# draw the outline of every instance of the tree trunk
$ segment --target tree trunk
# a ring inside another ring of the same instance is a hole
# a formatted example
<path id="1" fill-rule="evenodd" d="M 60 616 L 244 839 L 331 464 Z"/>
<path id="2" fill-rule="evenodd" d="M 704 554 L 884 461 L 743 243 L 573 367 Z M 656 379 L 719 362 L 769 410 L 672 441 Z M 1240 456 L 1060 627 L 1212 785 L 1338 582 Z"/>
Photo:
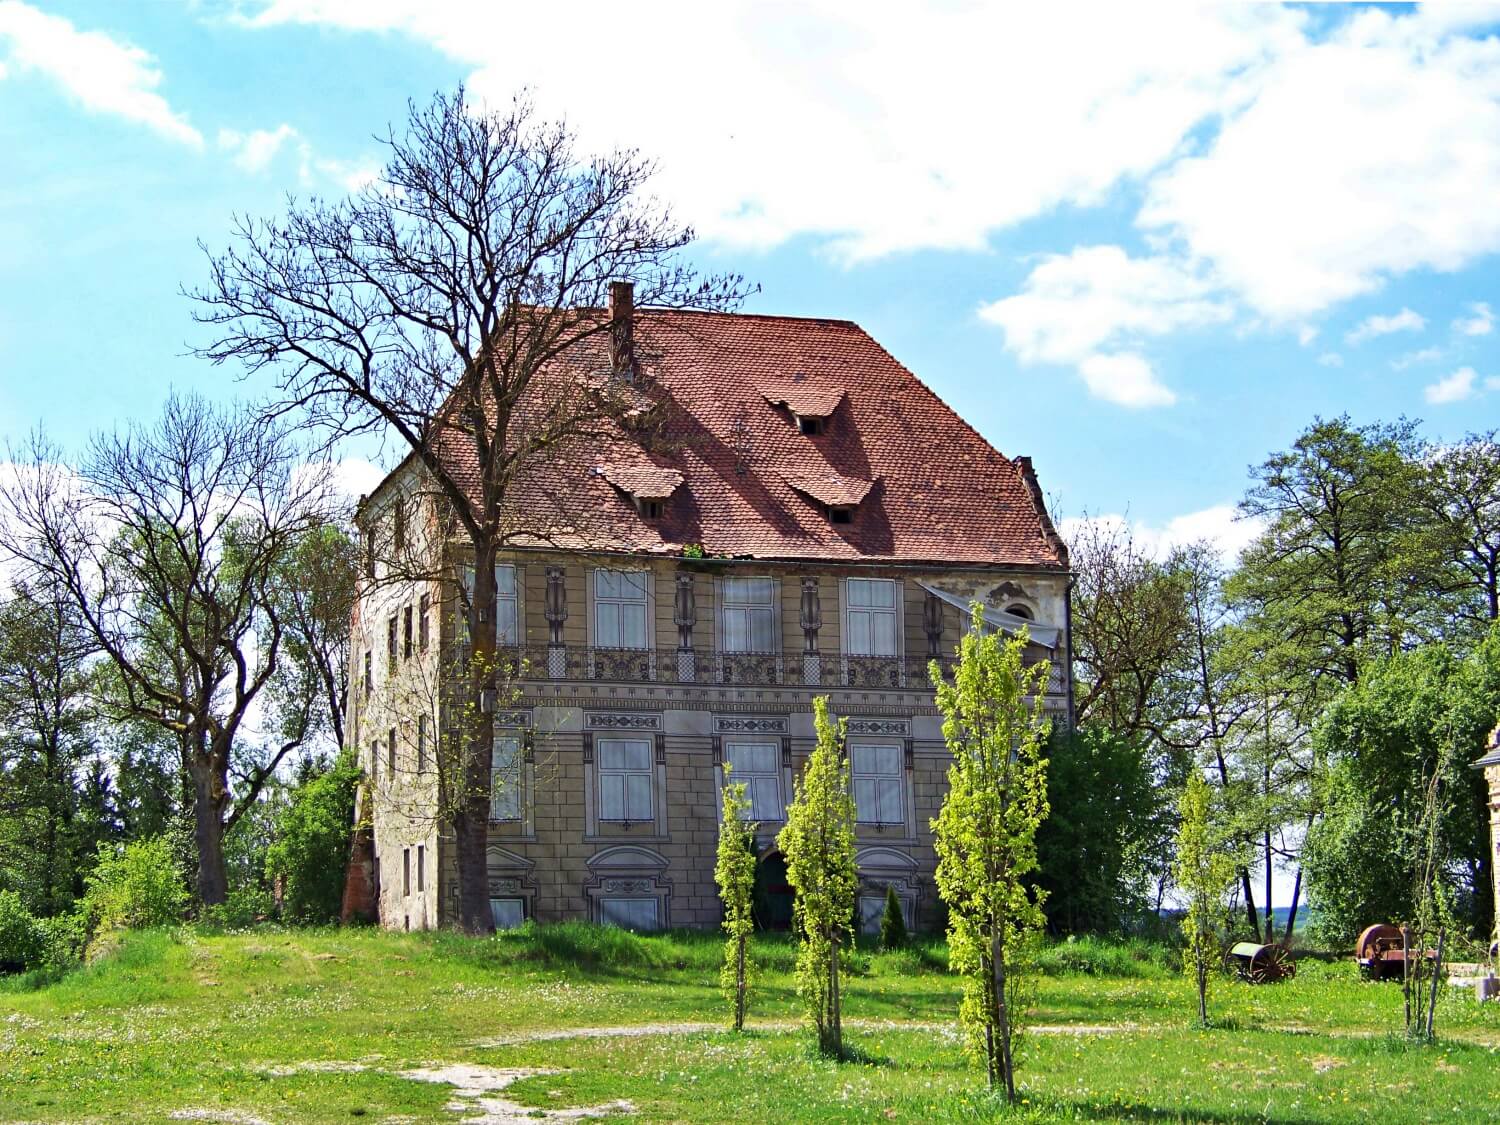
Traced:
<path id="1" fill-rule="evenodd" d="M 1248 867 L 1239 867 L 1239 876 L 1244 897 L 1247 920 L 1257 943 L 1261 942 L 1261 928 Z"/>
<path id="2" fill-rule="evenodd" d="M 1273 876 L 1273 862 L 1272 839 L 1269 827 L 1264 833 L 1264 849 L 1266 870 L 1265 877 L 1265 917 L 1264 942 L 1268 944 L 1274 942 Z"/>
<path id="3" fill-rule="evenodd" d="M 828 1034 L 829 1042 L 828 1052 L 835 1057 L 842 1057 L 841 1006 L 839 971 L 839 946 L 836 928 L 830 935 L 830 977 Z"/>
<path id="4" fill-rule="evenodd" d="M 735 1031 L 743 1031 L 746 1005 L 746 950 L 747 938 L 742 932 L 737 937 L 736 992 L 735 1023 Z"/>
<path id="5" fill-rule="evenodd" d="M 224 860 L 222 810 L 224 799 L 224 780 L 213 765 L 194 760 L 189 767 L 193 784 L 195 840 L 199 863 L 197 884 L 200 899 L 205 907 L 221 904 L 227 900 L 227 874 Z"/>
<path id="6" fill-rule="evenodd" d="M 1009 1016 L 1005 993 L 1006 975 L 1003 946 L 998 933 L 991 940 L 991 955 L 995 1004 L 994 1016 L 998 1043 L 1001 1071 L 1008 1103 L 1013 1104 L 1016 1100 L 1016 1094 L 1012 1061 Z"/>
<path id="7" fill-rule="evenodd" d="M 1286 926 L 1284 926 L 1282 944 L 1289 948 L 1295 932 L 1302 879 L 1302 869 L 1299 865 L 1295 875 Z"/>
<path id="8" fill-rule="evenodd" d="M 1197 967 L 1197 988 L 1200 1019 L 1200 1027 L 1208 1027 L 1208 1016 L 1206 1002 L 1208 971 L 1206 964 L 1200 962 Z"/>
<path id="9" fill-rule="evenodd" d="M 490 908 L 487 853 L 491 796 L 491 769 L 494 738 L 493 713 L 497 703 L 496 614 L 497 590 L 494 570 L 495 548 L 489 543 L 476 544 L 473 583 L 468 610 L 468 625 L 471 644 L 468 674 L 472 721 L 466 725 L 462 735 L 464 761 L 457 772 L 462 790 L 457 794 L 454 820 L 459 899 L 459 929 L 471 935 L 485 935 L 495 932 Z"/>

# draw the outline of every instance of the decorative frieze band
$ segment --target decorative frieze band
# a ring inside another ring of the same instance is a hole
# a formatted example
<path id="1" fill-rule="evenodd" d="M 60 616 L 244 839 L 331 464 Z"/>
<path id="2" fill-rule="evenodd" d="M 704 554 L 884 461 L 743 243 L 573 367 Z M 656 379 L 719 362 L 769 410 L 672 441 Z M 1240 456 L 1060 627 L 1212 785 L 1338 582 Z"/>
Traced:
<path id="1" fill-rule="evenodd" d="M 910 719 L 867 717 L 865 718 L 849 718 L 847 722 L 847 734 L 852 735 L 875 735 L 908 738 L 912 735 Z"/>
<path id="2" fill-rule="evenodd" d="M 585 725 L 588 729 L 611 730 L 659 731 L 662 727 L 662 719 L 660 713 L 630 712 L 597 712 L 591 711 L 585 713 Z"/>
<path id="3" fill-rule="evenodd" d="M 730 715 L 716 715 L 713 720 L 714 724 L 713 729 L 715 734 L 786 734 L 788 730 L 788 719 L 784 716 L 774 717 Z"/>
<path id="4" fill-rule="evenodd" d="M 495 724 L 497 728 L 514 728 L 527 729 L 531 728 L 533 721 L 531 710 L 510 710 L 495 713 Z"/>

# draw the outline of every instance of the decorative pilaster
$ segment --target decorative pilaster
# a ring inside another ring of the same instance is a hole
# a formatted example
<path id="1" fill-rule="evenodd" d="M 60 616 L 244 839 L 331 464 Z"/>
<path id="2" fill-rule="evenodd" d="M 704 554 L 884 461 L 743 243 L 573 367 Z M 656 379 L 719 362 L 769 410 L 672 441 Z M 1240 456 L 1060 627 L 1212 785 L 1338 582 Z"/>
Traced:
<path id="1" fill-rule="evenodd" d="M 549 640 L 547 657 L 548 675 L 552 678 L 562 678 L 566 672 L 566 654 L 564 646 L 563 631 L 567 616 L 567 605 L 565 583 L 565 568 L 558 566 L 548 566 L 545 571 L 546 583 L 544 601 L 544 612 L 549 628 Z"/>
<path id="2" fill-rule="evenodd" d="M 927 640 L 927 654 L 929 658 L 940 658 L 944 608 L 942 600 L 933 593 L 927 592 L 923 608 L 923 625 Z"/>
<path id="3" fill-rule="evenodd" d="M 821 661 L 818 649 L 818 635 L 822 624 L 820 598 L 817 577 L 805 577 L 801 579 L 802 589 L 800 603 L 800 626 L 804 634 L 803 671 L 803 680 L 805 684 L 815 685 L 821 683 Z"/>
<path id="4" fill-rule="evenodd" d="M 676 577 L 676 585 L 674 603 L 674 621 L 678 629 L 679 639 L 677 658 L 679 681 L 689 683 L 696 682 L 696 656 L 693 643 L 693 635 L 696 622 L 696 601 L 693 574 L 680 571 Z"/>

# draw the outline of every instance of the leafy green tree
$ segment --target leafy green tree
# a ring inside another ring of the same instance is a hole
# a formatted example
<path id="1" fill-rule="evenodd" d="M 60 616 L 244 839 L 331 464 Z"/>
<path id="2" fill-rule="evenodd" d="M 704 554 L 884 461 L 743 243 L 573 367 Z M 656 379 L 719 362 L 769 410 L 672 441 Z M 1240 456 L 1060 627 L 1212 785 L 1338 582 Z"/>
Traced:
<path id="1" fill-rule="evenodd" d="M 114 846 L 100 845 L 98 860 L 87 879 L 87 888 L 81 907 L 91 933 L 120 928 L 131 929 L 170 925 L 181 921 L 189 901 L 185 874 L 178 862 L 170 838 L 159 836 Z"/>
<path id="2" fill-rule="evenodd" d="M 268 878 L 283 881 L 282 908 L 284 916 L 291 921 L 311 924 L 333 922 L 339 917 L 349 851 L 350 831 L 354 821 L 356 791 L 362 774 L 347 751 L 329 769 L 305 774 L 276 820 L 273 840 L 266 852 L 265 867 Z"/>
<path id="3" fill-rule="evenodd" d="M 10 885 L 25 898 L 29 909 L 44 916 L 68 911 L 84 887 L 82 881 L 105 826 L 89 814 L 87 789 L 102 779 L 98 771 L 93 683 L 86 664 L 91 647 L 77 616 L 64 597 L 46 588 L 21 585 L 0 606 L 0 886 Z"/>
<path id="4" fill-rule="evenodd" d="M 1457 443 L 1426 447 L 1422 460 L 1423 474 L 1416 496 L 1428 523 L 1428 544 L 1440 562 L 1449 569 L 1442 575 L 1441 592 L 1455 594 L 1454 611 L 1459 621 L 1483 629 L 1500 617 L 1500 441 L 1495 430 L 1469 436 Z"/>
<path id="5" fill-rule="evenodd" d="M 726 782 L 722 790 L 722 816 L 717 852 L 715 875 L 724 912 L 723 928 L 728 936 L 720 979 L 724 995 L 732 1002 L 734 1030 L 743 1030 L 752 968 L 748 952 L 749 939 L 754 927 L 752 903 L 756 863 L 754 844 L 755 823 L 748 822 L 749 801 L 745 784 L 729 781 L 730 769 L 727 761 L 724 766 Z"/>
<path id="6" fill-rule="evenodd" d="M 880 923 L 879 938 L 881 950 L 889 951 L 904 948 L 909 940 L 901 903 L 893 886 L 887 886 L 884 908 Z"/>
<path id="7" fill-rule="evenodd" d="M 800 941 L 796 972 L 798 992 L 817 1031 L 820 1051 L 838 1058 L 843 1054 L 839 971 L 841 946 L 853 919 L 857 884 L 855 822 L 855 807 L 850 784 L 850 767 L 844 752 L 845 721 L 830 719 L 827 696 L 814 698 L 816 745 L 794 787 L 794 797 L 786 812 L 787 821 L 776 840 L 786 860 L 788 880 L 794 891 L 794 928 Z"/>
<path id="8" fill-rule="evenodd" d="M 930 667 L 945 740 L 954 759 L 948 771 L 948 791 L 938 817 L 932 821 L 938 857 L 936 880 L 947 909 L 951 965 L 965 978 L 960 1018 L 972 1050 L 985 1060 L 990 1084 L 1003 1084 L 1008 1101 L 1015 1102 L 1015 1051 L 1030 1002 L 1030 963 L 1045 920 L 1040 895 L 1028 887 L 1038 864 L 1035 833 L 1047 815 L 1046 759 L 1041 755 L 1048 727 L 1041 707 L 1050 668 L 1046 662 L 1024 666 L 1025 634 L 1009 639 L 986 631 L 981 607 L 975 603 L 971 625 L 962 640 L 951 684 L 936 661 Z"/>
<path id="9" fill-rule="evenodd" d="M 1220 931 L 1226 896 L 1236 877 L 1236 859 L 1226 850 L 1223 836 L 1214 823 L 1211 788 L 1197 769 L 1190 774 L 1181 796 L 1174 878 L 1186 904 L 1182 924 L 1185 941 L 1183 969 L 1196 985 L 1199 1026 L 1209 1026 L 1207 1000 L 1210 974 L 1222 957 Z"/>
<path id="10" fill-rule="evenodd" d="M 1152 911 L 1151 884 L 1169 868 L 1176 808 L 1171 796 L 1177 786 L 1160 784 L 1151 763 L 1145 739 L 1111 731 L 1103 726 L 1089 725 L 1076 730 L 1054 728 L 1048 741 L 1047 800 L 1050 813 L 1037 829 L 1036 840 L 1039 866 L 1035 883 L 1045 892 L 1049 927 L 1058 933 L 1112 933 Z"/>
<path id="11" fill-rule="evenodd" d="M 1362 679 L 1333 703 L 1315 732 L 1315 740 L 1330 764 L 1322 796 L 1324 813 L 1309 832 L 1303 860 L 1318 912 L 1314 933 L 1323 942 L 1344 944 L 1369 923 L 1413 918 L 1419 906 L 1414 894 L 1425 836 L 1422 815 L 1431 778 L 1437 777 L 1447 798 L 1440 828 L 1442 849 L 1447 857 L 1439 878 L 1461 924 L 1482 935 L 1490 930 L 1490 853 L 1485 817 L 1486 797 L 1481 776 L 1465 766 L 1480 754 L 1500 708 L 1500 626 L 1496 626 L 1470 655 L 1460 660 L 1447 646 L 1433 645 L 1393 655 L 1368 667 Z"/>

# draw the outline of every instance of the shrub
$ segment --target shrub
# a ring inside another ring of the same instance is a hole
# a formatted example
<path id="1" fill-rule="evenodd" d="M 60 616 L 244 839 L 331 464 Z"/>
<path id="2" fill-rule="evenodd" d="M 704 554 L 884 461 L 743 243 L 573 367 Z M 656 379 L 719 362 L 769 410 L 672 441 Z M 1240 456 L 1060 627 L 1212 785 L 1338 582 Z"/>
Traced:
<path id="1" fill-rule="evenodd" d="M 45 949 L 46 939 L 41 924 L 26 908 L 19 895 L 12 891 L 0 891 L 0 973 L 24 971 L 41 965 Z"/>
<path id="2" fill-rule="evenodd" d="M 266 876 L 284 879 L 283 912 L 288 920 L 301 923 L 318 923 L 336 921 L 340 910 L 354 818 L 355 792 L 361 774 L 351 755 L 342 755 L 332 768 L 297 787 L 277 821 L 274 841 L 266 851 Z"/>
<path id="3" fill-rule="evenodd" d="M 202 924 L 217 929 L 244 929 L 266 919 L 274 913 L 275 905 L 272 895 L 262 888 L 252 885 L 229 890 L 225 903 L 204 908 L 201 918 Z"/>
<path id="4" fill-rule="evenodd" d="M 893 887 L 887 886 L 884 911 L 880 925 L 880 949 L 889 951 L 903 948 L 907 943 L 908 937 L 901 905 Z"/>
<path id="5" fill-rule="evenodd" d="M 97 867 L 88 877 L 82 908 L 89 932 L 118 928 L 132 929 L 174 924 L 180 921 L 189 899 L 183 872 L 174 854 L 171 841 L 164 835 L 132 842 L 119 849 L 100 844 Z"/>
<path id="6" fill-rule="evenodd" d="M 82 958 L 87 936 L 84 917 L 78 911 L 38 920 L 44 941 L 41 967 L 53 969 L 66 969 L 80 962 Z"/>

